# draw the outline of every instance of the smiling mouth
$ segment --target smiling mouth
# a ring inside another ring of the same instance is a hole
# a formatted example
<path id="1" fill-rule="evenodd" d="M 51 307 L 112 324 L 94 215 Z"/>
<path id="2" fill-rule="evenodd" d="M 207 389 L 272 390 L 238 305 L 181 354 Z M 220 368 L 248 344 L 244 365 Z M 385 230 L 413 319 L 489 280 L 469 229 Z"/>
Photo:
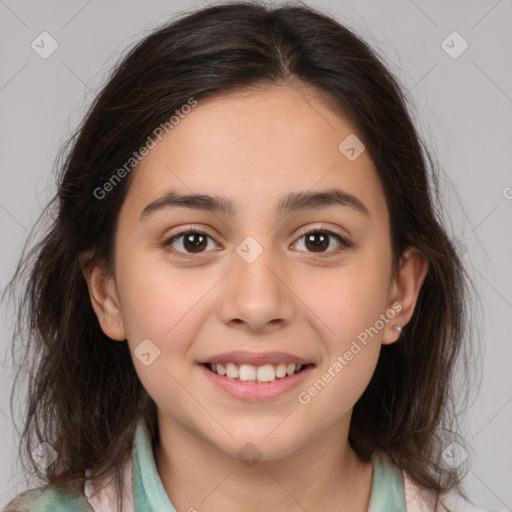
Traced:
<path id="1" fill-rule="evenodd" d="M 282 380 L 315 366 L 314 364 L 309 364 L 303 365 L 291 363 L 267 364 L 260 366 L 255 366 L 247 364 L 238 365 L 234 363 L 228 363 L 224 364 L 216 363 L 202 363 L 209 371 L 230 380 L 242 382 L 265 383 Z"/>

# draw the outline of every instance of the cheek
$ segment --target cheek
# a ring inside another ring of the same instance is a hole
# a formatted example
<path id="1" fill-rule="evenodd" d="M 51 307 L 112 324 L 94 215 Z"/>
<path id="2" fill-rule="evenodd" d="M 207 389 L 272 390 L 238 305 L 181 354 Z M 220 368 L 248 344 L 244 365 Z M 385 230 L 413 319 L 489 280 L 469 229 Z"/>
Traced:
<path id="1" fill-rule="evenodd" d="M 356 335 L 360 332 L 374 324 L 379 319 L 379 315 L 385 312 L 389 282 L 389 276 L 382 266 L 361 253 L 349 264 L 321 278 L 308 294 L 307 303 L 324 322 L 330 337 L 341 342 Z"/>
<path id="2" fill-rule="evenodd" d="M 351 410 L 368 386 L 377 365 L 381 347 L 382 331 L 386 324 L 381 320 L 381 316 L 385 311 L 387 284 L 383 276 L 369 268 L 361 257 L 359 265 L 355 265 L 351 268 L 346 267 L 339 272 L 339 279 L 325 279 L 325 287 L 317 289 L 309 295 L 307 302 L 314 311 L 316 330 L 321 334 L 324 356 L 315 381 L 310 389 L 303 389 L 301 404 L 311 403 L 310 411 L 317 415 L 324 411 L 326 421 L 334 419 Z"/>
<path id="3" fill-rule="evenodd" d="M 179 340 L 193 339 L 193 329 L 199 324 L 199 320 L 194 318 L 199 314 L 203 300 L 215 282 L 203 274 L 192 275 L 189 271 L 172 270 L 170 264 L 165 264 L 164 260 L 145 262 L 142 257 L 137 257 L 137 251 L 131 252 L 127 250 L 125 254 L 132 254 L 130 258 L 119 258 L 116 273 L 123 319 L 130 343 L 135 346 L 148 337 L 164 351 L 180 351 Z"/>
<path id="4" fill-rule="evenodd" d="M 205 297 L 213 285 L 208 279 L 186 276 L 186 273 L 177 271 L 171 272 L 170 265 L 143 265 L 137 257 L 119 260 L 117 275 L 119 292 L 122 308 L 123 321 L 126 327 L 129 345 L 135 369 L 143 386 L 158 405 L 168 411 L 187 411 L 192 415 L 193 407 L 187 394 L 183 392 L 183 383 L 190 380 L 193 367 L 187 360 L 190 347 L 202 324 L 208 303 Z"/>
<path id="5" fill-rule="evenodd" d="M 309 287 L 306 303 L 314 313 L 316 329 L 321 333 L 325 355 L 323 369 L 328 370 L 337 360 L 336 368 L 331 368 L 331 374 L 335 373 L 337 377 L 331 380 L 338 382 L 331 387 L 354 385 L 355 394 L 364 390 L 372 375 L 379 356 L 383 331 L 392 320 L 386 317 L 389 280 L 386 263 L 379 256 L 379 251 L 375 248 L 361 251 L 345 265 L 327 274 L 317 274 L 316 285 Z"/>

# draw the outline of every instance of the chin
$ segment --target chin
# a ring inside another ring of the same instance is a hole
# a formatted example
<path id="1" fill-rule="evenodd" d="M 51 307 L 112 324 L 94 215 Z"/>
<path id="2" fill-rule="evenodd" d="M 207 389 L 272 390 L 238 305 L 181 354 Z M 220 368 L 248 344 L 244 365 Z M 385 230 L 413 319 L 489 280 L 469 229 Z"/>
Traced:
<path id="1" fill-rule="evenodd" d="M 289 433 L 284 431 L 282 436 L 267 436 L 272 429 L 267 429 L 263 431 L 257 431 L 252 435 L 247 431 L 240 432 L 240 434 L 230 431 L 234 438 L 225 439 L 226 443 L 215 444 L 218 448 L 233 458 L 237 458 L 243 462 L 249 467 L 259 461 L 265 461 L 270 462 L 279 460 L 284 458 L 295 452 L 298 448 L 300 443 L 298 439 L 294 443 L 294 439 Z"/>

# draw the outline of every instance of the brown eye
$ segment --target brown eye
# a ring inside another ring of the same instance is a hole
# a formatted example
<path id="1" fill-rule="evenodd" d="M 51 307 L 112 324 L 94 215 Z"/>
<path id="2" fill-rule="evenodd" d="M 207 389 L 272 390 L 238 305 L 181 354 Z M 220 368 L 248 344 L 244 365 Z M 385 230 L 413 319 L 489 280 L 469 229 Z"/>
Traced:
<path id="1" fill-rule="evenodd" d="M 304 234 L 300 237 L 296 243 L 300 245 L 299 242 L 304 238 L 304 245 L 306 252 L 317 253 L 329 255 L 332 253 L 336 253 L 346 248 L 351 247 L 351 244 L 340 235 L 332 231 L 324 229 L 317 229 Z M 332 246 L 332 239 L 337 240 L 337 245 Z"/>
<path id="2" fill-rule="evenodd" d="M 164 241 L 162 245 L 164 248 L 171 247 L 171 252 L 178 257 L 187 257 L 196 254 L 200 254 L 204 252 L 208 245 L 208 241 L 211 240 L 214 248 L 216 247 L 211 238 L 205 233 L 193 230 L 188 230 L 177 234 Z"/>
<path id="3" fill-rule="evenodd" d="M 183 245 L 186 250 L 192 252 L 200 252 L 206 247 L 207 243 L 207 236 L 197 233 L 190 233 L 185 235 L 183 239 Z"/>
<path id="4" fill-rule="evenodd" d="M 322 252 L 329 247 L 330 237 L 324 233 L 318 232 L 312 233 L 305 235 L 305 243 L 306 247 L 314 252 Z"/>

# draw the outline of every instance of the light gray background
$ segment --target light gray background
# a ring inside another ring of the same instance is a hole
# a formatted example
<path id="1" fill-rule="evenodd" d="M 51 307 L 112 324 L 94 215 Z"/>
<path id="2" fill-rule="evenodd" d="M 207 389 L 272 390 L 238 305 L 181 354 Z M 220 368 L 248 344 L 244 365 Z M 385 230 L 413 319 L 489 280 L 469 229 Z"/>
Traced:
<path id="1" fill-rule="evenodd" d="M 443 168 L 442 187 L 453 225 L 453 234 L 467 250 L 464 257 L 470 266 L 484 306 L 481 333 L 484 350 L 482 386 L 466 418 L 464 436 L 474 448 L 472 468 L 464 483 L 474 501 L 489 510 L 512 511 L 512 386 L 511 382 L 512 254 L 512 4 L 511 0 L 449 1 L 404 0 L 382 1 L 310 0 L 310 4 L 325 9 L 371 42 L 408 89 L 417 110 L 416 121 Z M 0 286 L 3 290 L 18 259 L 29 229 L 54 191 L 52 168 L 59 146 L 81 118 L 110 67 L 128 45 L 177 12 L 207 4 L 200 2 L 154 0 L 150 1 L 72 1 L 0 0 L 0 145 L 0 225 L 1 233 Z M 8 400 L 12 380 L 8 358 L 2 364 L 0 403 L 0 425 L 2 433 L 0 475 L 0 507 L 23 489 L 16 486 L 20 476 L 18 466 L 14 466 L 19 428 L 10 416 Z M 43 31 L 48 31 L 60 46 L 46 61 L 31 48 L 32 41 Z M 441 42 L 455 30 L 470 44 L 461 56 L 453 60 L 442 48 Z M 7 356 L 12 324 L 10 310 L 3 304 L 4 318 L 0 327 L 2 348 Z"/>

